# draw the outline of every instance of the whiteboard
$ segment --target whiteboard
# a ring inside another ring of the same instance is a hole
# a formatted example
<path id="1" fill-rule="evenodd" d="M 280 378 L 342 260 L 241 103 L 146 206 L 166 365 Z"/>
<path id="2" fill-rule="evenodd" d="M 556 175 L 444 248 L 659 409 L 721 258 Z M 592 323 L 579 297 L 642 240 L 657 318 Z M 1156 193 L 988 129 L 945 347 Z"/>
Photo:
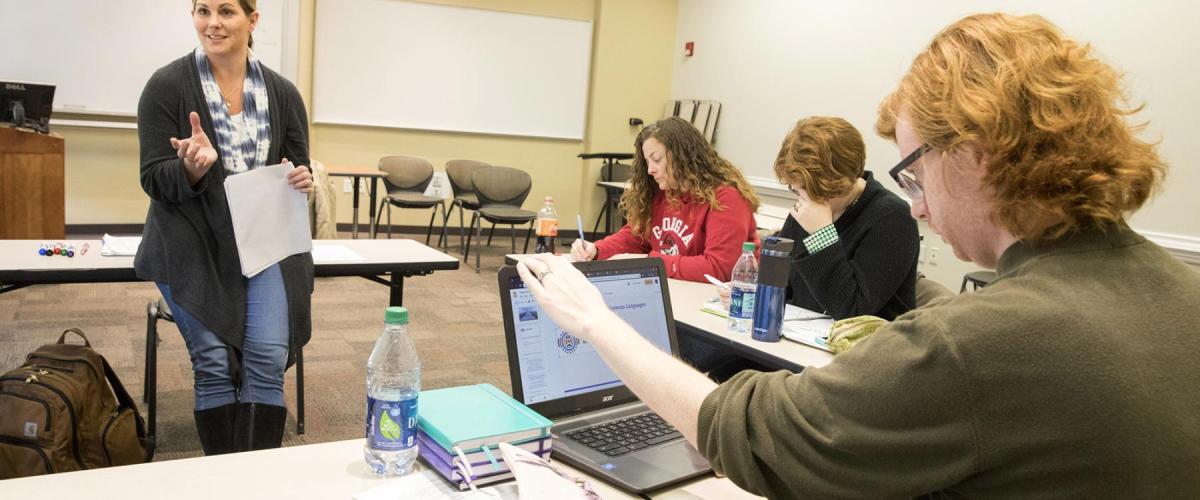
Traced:
<path id="1" fill-rule="evenodd" d="M 54 108 L 56 112 L 109 115 L 135 115 L 139 97 L 149 77 L 159 68 L 184 55 L 199 44 L 191 19 L 189 0 L 123 0 L 119 2 L 96 2 L 92 0 L 58 0 L 50 1 L 0 0 L 0 13 L 6 41 L 0 61 L 0 79 L 55 84 Z M 282 66 L 286 26 L 290 26 L 292 40 L 298 28 L 294 11 L 285 15 L 285 4 L 291 9 L 296 0 L 265 0 L 257 3 L 261 19 L 254 32 L 256 55 L 269 67 L 288 77 L 294 76 L 294 47 L 287 47 L 292 59 L 287 68 Z"/>
<path id="2" fill-rule="evenodd" d="M 391 0 L 318 0 L 315 31 L 313 121 L 323 123 L 574 139 L 582 139 L 585 125 L 591 52 L 592 22 Z"/>

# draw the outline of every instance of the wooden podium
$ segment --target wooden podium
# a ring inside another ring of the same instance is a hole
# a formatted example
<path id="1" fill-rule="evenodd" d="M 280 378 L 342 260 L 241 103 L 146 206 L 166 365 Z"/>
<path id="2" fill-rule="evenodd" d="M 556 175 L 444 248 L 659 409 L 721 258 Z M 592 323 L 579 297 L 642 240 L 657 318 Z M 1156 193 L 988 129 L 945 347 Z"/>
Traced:
<path id="1" fill-rule="evenodd" d="M 64 239 L 65 233 L 64 164 L 64 140 L 60 137 L 19 130 L 0 125 L 0 239 Z"/>

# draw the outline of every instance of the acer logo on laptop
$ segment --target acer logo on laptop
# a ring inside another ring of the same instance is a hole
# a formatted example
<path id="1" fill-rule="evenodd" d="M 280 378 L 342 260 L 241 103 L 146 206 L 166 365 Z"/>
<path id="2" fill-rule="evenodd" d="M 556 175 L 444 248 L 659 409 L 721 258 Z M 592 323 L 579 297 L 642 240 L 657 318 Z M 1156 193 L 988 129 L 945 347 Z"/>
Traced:
<path id="1" fill-rule="evenodd" d="M 612 400 L 613 399 L 613 395 L 604 395 L 606 396 L 602 396 L 602 402 L 608 402 Z"/>

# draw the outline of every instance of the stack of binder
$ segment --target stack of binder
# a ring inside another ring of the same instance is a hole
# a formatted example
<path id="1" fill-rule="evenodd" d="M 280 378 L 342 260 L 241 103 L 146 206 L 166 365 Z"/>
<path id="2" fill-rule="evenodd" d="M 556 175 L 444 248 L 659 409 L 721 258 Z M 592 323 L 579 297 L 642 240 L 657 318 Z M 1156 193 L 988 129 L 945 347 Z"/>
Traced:
<path id="1" fill-rule="evenodd" d="M 550 431 L 551 422 L 490 384 L 480 384 L 420 392 L 417 441 L 420 457 L 434 470 L 461 490 L 495 483 L 511 478 L 512 473 L 498 451 L 498 443 L 505 442 L 526 450 L 542 458 L 548 458 L 552 443 Z"/>

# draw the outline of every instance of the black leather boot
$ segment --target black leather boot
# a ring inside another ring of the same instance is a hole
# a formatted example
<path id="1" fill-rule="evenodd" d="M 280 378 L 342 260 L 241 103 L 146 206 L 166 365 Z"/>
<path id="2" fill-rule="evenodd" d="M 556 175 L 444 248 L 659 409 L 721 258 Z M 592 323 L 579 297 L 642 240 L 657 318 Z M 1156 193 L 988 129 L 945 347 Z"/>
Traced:
<path id="1" fill-rule="evenodd" d="M 205 455 L 216 455 L 230 453 L 237 451 L 234 440 L 235 419 L 237 412 L 237 404 L 228 404 L 226 405 L 204 410 L 194 411 L 194 416 L 197 432 Z"/>
<path id="2" fill-rule="evenodd" d="M 260 403 L 238 403 L 237 408 L 237 417 L 234 434 L 234 442 L 237 451 L 244 451 L 277 448 L 281 446 L 287 410 L 285 407 L 271 405 Z"/>

